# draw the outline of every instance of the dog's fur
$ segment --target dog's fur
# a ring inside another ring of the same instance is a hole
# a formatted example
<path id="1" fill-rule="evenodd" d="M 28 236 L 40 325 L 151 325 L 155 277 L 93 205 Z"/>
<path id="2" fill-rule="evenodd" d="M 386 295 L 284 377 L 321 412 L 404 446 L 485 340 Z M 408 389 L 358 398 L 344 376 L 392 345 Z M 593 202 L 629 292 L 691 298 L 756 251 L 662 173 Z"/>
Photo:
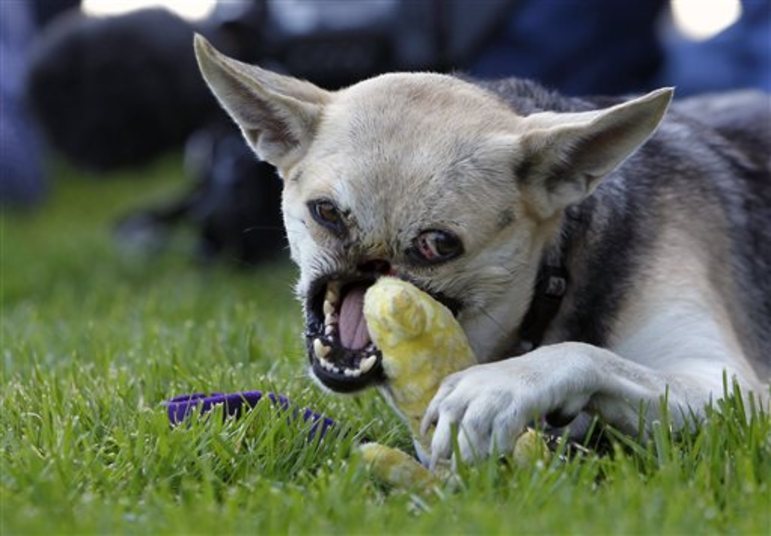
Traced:
<path id="1" fill-rule="evenodd" d="M 685 100 L 669 107 L 672 91 L 665 88 L 637 98 L 567 99 L 528 81 L 512 79 L 485 83 L 428 73 L 383 75 L 335 92 L 225 58 L 199 38 L 196 42 L 199 65 L 212 91 L 238 124 L 258 156 L 276 166 L 284 180 L 283 209 L 292 257 L 300 268 L 298 291 L 308 310 L 321 305 L 313 298 L 330 278 L 354 278 L 375 260 L 421 287 L 458 305 L 458 317 L 481 364 L 447 378 L 425 414 L 424 427 L 437 423 L 430 450 L 434 462 L 451 454 L 453 424 L 459 425 L 459 450 L 466 459 L 508 449 L 518 431 L 535 415 L 559 415 L 566 421 L 582 412 L 594 414 L 623 431 L 636 432 L 641 410 L 647 427 L 657 418 L 663 395 L 677 425 L 724 393 L 724 376 L 764 399 L 771 366 L 771 159 L 771 113 L 768 95 L 745 93 Z M 533 299 L 534 283 L 543 260 L 563 258 L 571 278 L 568 290 L 540 348 L 510 359 L 522 321 Z M 452 233 L 462 240 L 463 254 L 439 263 L 416 262 L 408 253 L 421 233 L 437 229 Z M 317 199 L 332 201 L 340 210 L 339 233 L 315 222 L 307 203 Z"/>

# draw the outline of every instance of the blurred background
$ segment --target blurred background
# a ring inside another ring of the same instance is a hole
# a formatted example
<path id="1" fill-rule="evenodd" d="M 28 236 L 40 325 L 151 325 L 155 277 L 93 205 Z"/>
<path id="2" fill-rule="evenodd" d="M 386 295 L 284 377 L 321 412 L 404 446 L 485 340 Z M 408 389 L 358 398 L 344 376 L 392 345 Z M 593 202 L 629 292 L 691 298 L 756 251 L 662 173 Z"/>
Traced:
<path id="1" fill-rule="evenodd" d="M 3 211 L 21 219 L 47 211 L 58 182 L 83 175 L 95 186 L 108 181 L 122 181 L 121 191 L 154 192 L 151 181 L 168 174 L 174 187 L 114 210 L 110 231 L 115 248 L 152 257 L 187 237 L 185 254 L 204 262 L 223 262 L 246 268 L 283 254 L 285 246 L 279 210 L 281 185 L 270 166 L 257 162 L 203 84 L 192 53 L 192 32 L 202 33 L 228 55 L 334 89 L 383 72 L 399 70 L 461 71 L 480 78 L 514 76 L 531 78 L 569 95 L 637 93 L 665 85 L 676 85 L 678 99 L 693 94 L 743 88 L 771 89 L 771 0 L 130 0 L 1 0 L 0 5 L 0 195 Z M 144 173 L 161 158 L 166 164 Z"/>

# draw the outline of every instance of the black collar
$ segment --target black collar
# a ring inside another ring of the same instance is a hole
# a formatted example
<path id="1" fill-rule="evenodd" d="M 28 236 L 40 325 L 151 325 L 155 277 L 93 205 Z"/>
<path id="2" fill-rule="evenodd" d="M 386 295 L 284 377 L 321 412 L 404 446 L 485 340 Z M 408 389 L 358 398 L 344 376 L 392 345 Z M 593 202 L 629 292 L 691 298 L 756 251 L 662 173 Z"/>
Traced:
<path id="1" fill-rule="evenodd" d="M 536 280 L 532 301 L 520 327 L 517 349 L 517 355 L 533 350 L 542 344 L 545 332 L 556 315 L 569 285 L 569 275 L 564 262 L 564 251 L 560 249 L 552 255 L 547 254 L 541 264 Z"/>

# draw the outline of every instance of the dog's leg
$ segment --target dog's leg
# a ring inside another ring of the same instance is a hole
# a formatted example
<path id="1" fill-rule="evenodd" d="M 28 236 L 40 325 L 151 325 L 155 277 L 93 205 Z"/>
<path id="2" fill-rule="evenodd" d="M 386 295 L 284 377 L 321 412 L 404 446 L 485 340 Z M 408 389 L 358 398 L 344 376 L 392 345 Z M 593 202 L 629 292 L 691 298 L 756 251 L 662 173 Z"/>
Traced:
<path id="1" fill-rule="evenodd" d="M 713 360 L 690 362 L 691 374 L 684 370 L 661 372 L 623 358 L 609 350 L 582 343 L 566 342 L 540 348 L 521 357 L 475 366 L 447 377 L 429 406 L 422 423 L 423 434 L 435 422 L 436 428 L 431 445 L 431 465 L 451 455 L 453 430 L 457 427 L 460 452 L 464 460 L 510 450 L 517 436 L 534 417 L 558 414 L 568 418 L 586 410 L 624 432 L 633 433 L 637 431 L 641 408 L 645 413 L 646 430 L 659 413 L 661 400 L 665 395 L 673 424 L 681 427 L 689 414 L 703 414 L 705 405 L 722 394 L 724 369 L 730 378 L 737 377 L 742 385 L 741 377 L 721 363 Z"/>

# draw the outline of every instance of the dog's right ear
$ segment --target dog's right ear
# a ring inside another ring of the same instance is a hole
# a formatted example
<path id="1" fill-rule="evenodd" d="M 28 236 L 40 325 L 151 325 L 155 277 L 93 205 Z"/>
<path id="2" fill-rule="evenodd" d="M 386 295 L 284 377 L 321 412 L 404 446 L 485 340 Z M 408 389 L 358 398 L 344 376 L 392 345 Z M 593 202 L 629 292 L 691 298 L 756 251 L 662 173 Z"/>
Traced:
<path id="1" fill-rule="evenodd" d="M 259 158 L 276 166 L 281 174 L 302 158 L 311 142 L 324 105 L 330 98 L 330 93 L 308 82 L 275 73 L 234 60 L 220 53 L 201 35 L 195 34 L 194 47 L 199 67 L 206 82 L 220 103 L 239 126 L 248 142 Z"/>

